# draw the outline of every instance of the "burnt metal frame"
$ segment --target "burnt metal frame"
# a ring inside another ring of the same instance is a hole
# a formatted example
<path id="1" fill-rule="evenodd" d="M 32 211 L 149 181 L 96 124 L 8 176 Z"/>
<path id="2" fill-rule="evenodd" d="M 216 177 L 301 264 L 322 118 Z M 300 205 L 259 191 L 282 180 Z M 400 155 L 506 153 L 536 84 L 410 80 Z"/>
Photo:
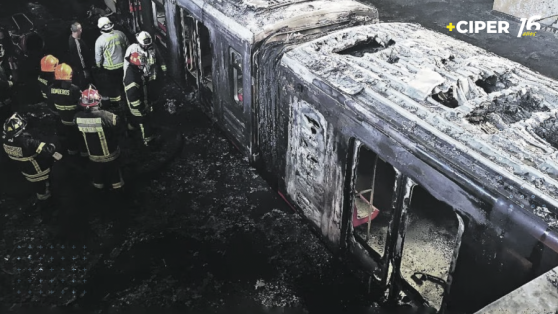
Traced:
<path id="1" fill-rule="evenodd" d="M 383 256 L 381 256 L 355 235 L 351 218 L 354 210 L 354 186 L 357 176 L 360 148 L 365 147 L 378 155 L 378 153 L 356 138 L 351 138 L 349 143 L 351 163 L 350 180 L 345 180 L 350 185 L 345 188 L 346 193 L 350 193 L 347 198 L 350 203 L 345 208 L 347 212 L 343 217 L 348 220 L 349 230 L 353 231 L 348 235 L 361 244 L 365 250 L 376 262 L 380 275 L 375 278 L 377 282 L 383 289 L 387 289 L 388 300 L 395 300 L 402 291 L 408 294 L 415 300 L 423 304 L 427 304 L 423 296 L 404 279 L 401 274 L 401 264 L 406 233 L 408 225 L 408 210 L 410 206 L 414 187 L 420 185 L 400 172 L 397 168 L 387 161 L 384 161 L 391 165 L 396 173 L 392 203 L 393 214 L 389 223 L 386 238 L 386 243 Z M 444 293 L 438 313 L 444 312 L 453 279 L 453 275 L 458 258 L 463 234 L 465 230 L 464 222 L 457 210 L 453 209 L 458 223 L 458 228 L 452 258 L 450 263 L 447 277 L 444 281 Z"/>

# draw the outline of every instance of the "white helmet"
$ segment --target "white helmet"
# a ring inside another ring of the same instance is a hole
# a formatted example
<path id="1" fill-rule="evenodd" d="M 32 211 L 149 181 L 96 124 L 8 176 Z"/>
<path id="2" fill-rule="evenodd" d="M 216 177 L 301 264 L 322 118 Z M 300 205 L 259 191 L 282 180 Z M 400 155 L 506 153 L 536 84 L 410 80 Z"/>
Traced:
<path id="1" fill-rule="evenodd" d="M 101 17 L 98 21 L 98 28 L 104 31 L 108 31 L 112 29 L 114 26 L 114 25 L 110 20 L 109 18 L 105 17 Z"/>
<path id="2" fill-rule="evenodd" d="M 140 46 L 145 47 L 149 47 L 152 43 L 152 39 L 151 35 L 148 32 L 144 31 L 140 31 L 136 36 L 136 38 Z"/>

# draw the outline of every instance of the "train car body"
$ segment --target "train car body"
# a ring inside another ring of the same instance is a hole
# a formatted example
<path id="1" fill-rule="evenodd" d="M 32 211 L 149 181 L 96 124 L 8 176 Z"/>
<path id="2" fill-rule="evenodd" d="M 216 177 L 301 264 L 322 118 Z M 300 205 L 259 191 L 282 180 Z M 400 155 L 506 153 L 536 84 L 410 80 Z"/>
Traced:
<path id="1" fill-rule="evenodd" d="M 558 178 L 556 130 L 558 102 L 558 83 L 535 73 L 520 65 L 470 45 L 412 24 L 381 24 L 345 29 L 302 45 L 285 54 L 281 61 L 279 86 L 280 92 L 276 121 L 284 121 L 272 131 L 281 140 L 275 145 L 277 160 L 266 160 L 279 180 L 279 191 L 308 218 L 333 249 L 345 248 L 379 284 L 389 290 L 390 297 L 417 301 L 439 311 L 469 313 L 477 310 L 558 265 L 557 209 L 558 201 Z"/>
<path id="2" fill-rule="evenodd" d="M 386 291 L 389 300 L 421 306 L 437 312 L 472 313 L 557 266 L 558 170 L 557 160 L 558 134 L 558 83 L 520 65 L 460 41 L 410 24 L 378 24 L 378 11 L 353 1 L 241 0 L 228 1 L 198 0 L 142 0 L 144 25 L 161 39 L 157 41 L 166 52 L 175 80 L 195 87 L 202 109 L 219 124 L 235 145 L 247 156 L 273 188 L 308 220 L 332 251 L 351 258 L 368 274 L 362 281 L 372 280 Z"/>

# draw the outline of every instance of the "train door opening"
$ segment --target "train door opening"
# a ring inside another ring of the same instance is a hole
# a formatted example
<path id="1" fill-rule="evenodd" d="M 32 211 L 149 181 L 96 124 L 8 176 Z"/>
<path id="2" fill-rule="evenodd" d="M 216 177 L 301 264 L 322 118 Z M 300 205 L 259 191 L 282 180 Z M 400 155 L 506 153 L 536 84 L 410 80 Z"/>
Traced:
<path id="1" fill-rule="evenodd" d="M 202 101 L 212 105 L 213 101 L 213 56 L 211 39 L 211 35 L 207 27 L 202 23 L 196 20 L 196 37 L 198 48 L 198 63 L 200 79 L 199 80 L 200 97 Z"/>
<path id="2" fill-rule="evenodd" d="M 396 203 L 397 195 L 396 191 L 399 172 L 390 164 L 382 159 L 373 151 L 364 145 L 357 144 L 356 165 L 353 184 L 352 225 L 354 238 L 364 249 L 367 254 L 377 262 L 379 267 L 373 271 L 375 279 L 383 284 L 387 282 L 388 268 L 388 248 L 391 242 L 390 237 L 394 237 L 390 233 L 391 224 L 396 216 Z"/>
<path id="3" fill-rule="evenodd" d="M 422 187 L 413 183 L 410 199 L 410 204 L 405 214 L 405 229 L 400 267 L 396 268 L 397 277 L 402 279 L 402 286 L 414 296 L 425 301 L 429 306 L 437 311 L 443 310 L 452 280 L 452 276 L 457 259 L 464 229 L 464 224 L 462 219 L 459 215 L 450 205 L 438 200 Z"/>
<path id="4" fill-rule="evenodd" d="M 185 72 L 184 74 L 186 75 L 185 80 L 189 81 L 189 76 L 193 77 L 196 82 L 198 78 L 198 69 L 196 60 L 198 59 L 197 55 L 198 47 L 196 43 L 196 20 L 185 10 L 181 8 L 181 19 L 182 41 L 182 52 L 184 60 Z"/>
<path id="5" fill-rule="evenodd" d="M 155 41 L 159 44 L 166 48 L 167 46 L 166 40 L 167 36 L 167 25 L 166 14 L 164 4 L 164 0 L 151 0 L 152 7 L 153 21 L 154 25 L 153 25 L 156 32 L 155 35 Z"/>

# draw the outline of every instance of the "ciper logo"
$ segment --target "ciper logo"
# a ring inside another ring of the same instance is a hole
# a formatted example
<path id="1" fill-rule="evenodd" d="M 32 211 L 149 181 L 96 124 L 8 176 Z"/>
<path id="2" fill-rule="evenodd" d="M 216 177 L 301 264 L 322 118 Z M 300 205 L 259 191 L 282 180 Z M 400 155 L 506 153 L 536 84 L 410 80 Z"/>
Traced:
<path id="1" fill-rule="evenodd" d="M 506 21 L 459 21 L 456 26 L 451 23 L 446 27 L 449 31 L 453 31 L 454 28 L 460 33 L 479 33 L 484 30 L 488 33 L 496 33 L 500 34 L 505 33 L 509 33 L 509 23 Z M 524 32 L 524 30 L 540 30 L 541 26 L 537 22 L 540 18 L 540 16 L 533 16 L 528 19 L 526 18 L 521 18 L 522 23 L 518 33 L 517 37 L 526 36 L 535 36 L 536 32 Z"/>

